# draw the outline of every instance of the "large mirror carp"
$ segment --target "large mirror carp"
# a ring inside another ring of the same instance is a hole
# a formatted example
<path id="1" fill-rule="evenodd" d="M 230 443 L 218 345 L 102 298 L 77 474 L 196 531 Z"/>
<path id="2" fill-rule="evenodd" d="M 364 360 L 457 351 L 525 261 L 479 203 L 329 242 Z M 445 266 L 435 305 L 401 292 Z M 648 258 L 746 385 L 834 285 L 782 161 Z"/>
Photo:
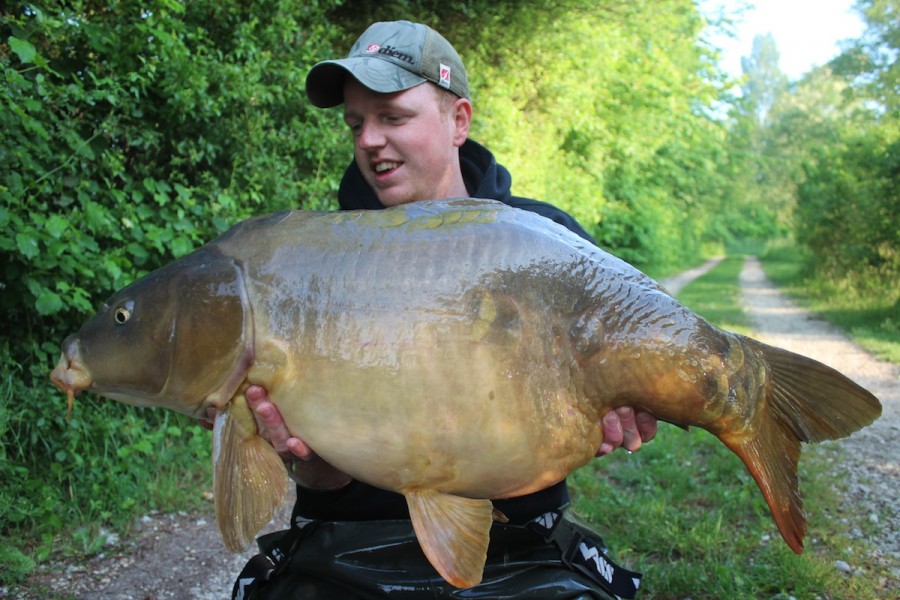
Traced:
<path id="1" fill-rule="evenodd" d="M 223 236 L 117 292 L 78 333 L 67 338 L 51 379 L 70 396 L 84 390 L 137 406 L 160 406 L 201 418 L 212 405 L 217 411 L 213 445 L 215 503 L 219 530 L 228 549 L 245 549 L 283 499 L 286 468 L 272 447 L 259 436 L 243 392 L 250 383 L 264 386 L 292 432 L 328 462 L 357 479 L 404 495 L 421 548 L 442 577 L 458 587 L 472 586 L 481 580 L 495 500 L 531 493 L 559 481 L 592 458 L 601 442 L 600 418 L 617 406 L 641 407 L 666 422 L 709 430 L 742 459 L 765 497 L 785 542 L 799 554 L 806 529 L 796 473 L 801 444 L 844 437 L 877 419 L 882 407 L 874 396 L 833 369 L 812 360 L 715 327 L 677 302 L 651 278 L 544 217 L 491 201 L 464 199 L 415 203 L 382 211 L 277 213 L 241 222 Z"/>

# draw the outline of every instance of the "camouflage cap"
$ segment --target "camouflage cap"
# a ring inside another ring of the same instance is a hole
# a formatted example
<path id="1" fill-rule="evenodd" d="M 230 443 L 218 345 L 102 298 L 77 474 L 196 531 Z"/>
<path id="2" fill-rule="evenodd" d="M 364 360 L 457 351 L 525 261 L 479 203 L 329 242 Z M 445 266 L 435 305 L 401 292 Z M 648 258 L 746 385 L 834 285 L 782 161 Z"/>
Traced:
<path id="1" fill-rule="evenodd" d="M 407 90 L 428 80 L 464 98 L 470 99 L 467 77 L 462 61 L 452 45 L 441 35 L 426 25 L 404 21 L 374 23 L 356 41 L 346 58 L 320 62 L 311 69 L 306 79 L 306 91 L 311 103 L 320 108 L 332 107 L 343 103 L 343 89 L 345 77 L 348 73 L 366 87 L 378 93 L 391 93 Z"/>

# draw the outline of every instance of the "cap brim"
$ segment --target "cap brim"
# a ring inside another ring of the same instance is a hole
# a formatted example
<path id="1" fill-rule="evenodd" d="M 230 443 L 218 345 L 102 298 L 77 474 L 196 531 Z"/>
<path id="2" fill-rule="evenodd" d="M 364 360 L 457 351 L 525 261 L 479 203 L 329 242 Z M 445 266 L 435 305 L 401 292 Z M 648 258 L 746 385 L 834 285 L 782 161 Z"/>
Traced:
<path id="1" fill-rule="evenodd" d="M 380 93 L 393 93 L 402 91 L 424 83 L 427 79 L 406 70 L 384 59 L 371 57 L 354 57 L 344 59 L 323 61 L 315 65 L 310 71 L 306 79 L 306 93 L 312 104 L 320 108 L 327 108 L 343 104 L 343 90 L 345 78 L 348 73 L 370 90 Z"/>

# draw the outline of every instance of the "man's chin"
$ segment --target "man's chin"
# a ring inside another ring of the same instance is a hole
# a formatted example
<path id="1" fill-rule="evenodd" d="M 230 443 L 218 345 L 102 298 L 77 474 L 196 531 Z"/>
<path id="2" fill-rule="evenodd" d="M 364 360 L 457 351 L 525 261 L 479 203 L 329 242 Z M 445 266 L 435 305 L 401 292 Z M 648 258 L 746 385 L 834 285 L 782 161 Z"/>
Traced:
<path id="1" fill-rule="evenodd" d="M 411 203 L 417 201 L 417 199 L 407 195 L 395 194 L 378 194 L 377 196 L 380 203 L 386 207 L 400 206 L 401 205 Z"/>

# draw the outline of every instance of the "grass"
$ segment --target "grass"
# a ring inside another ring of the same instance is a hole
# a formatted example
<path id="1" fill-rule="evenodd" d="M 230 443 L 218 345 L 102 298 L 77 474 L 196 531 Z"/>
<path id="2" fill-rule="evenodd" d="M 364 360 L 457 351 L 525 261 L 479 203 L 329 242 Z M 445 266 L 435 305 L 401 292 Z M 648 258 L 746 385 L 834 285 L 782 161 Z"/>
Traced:
<path id="1" fill-rule="evenodd" d="M 698 266 L 706 262 L 707 258 L 703 257 L 689 262 L 677 263 L 655 264 L 643 264 L 637 267 L 647 275 L 654 279 L 659 280 L 669 277 Z"/>
<path id="2" fill-rule="evenodd" d="M 201 491 L 210 488 L 209 434 L 188 418 L 168 411 L 128 407 L 87 394 L 78 398 L 71 420 L 66 419 L 65 400 L 58 391 L 48 389 L 46 374 L 37 368 L 34 375 L 21 367 L 10 370 L 0 384 L 0 513 L 0 586 L 22 584 L 38 565 L 59 557 L 84 559 L 102 551 L 110 531 L 126 538 L 138 516 L 153 511 L 190 510 L 210 503 Z"/>
<path id="3" fill-rule="evenodd" d="M 583 467 L 570 478 L 576 510 L 599 527 L 619 563 L 644 573 L 640 599 L 744 599 L 773 598 L 802 600 L 879 598 L 879 576 L 847 576 L 834 567 L 838 559 L 857 566 L 869 552 L 860 541 L 848 536 L 855 516 L 844 514 L 839 482 L 830 475 L 827 466 L 837 449 L 827 446 L 805 449 L 800 464 L 801 489 L 810 523 L 804 555 L 795 555 L 780 538 L 761 493 L 740 460 L 713 436 L 702 430 L 687 431 L 662 423 L 657 438 L 634 455 L 616 453 Z M 747 331 L 748 323 L 738 304 L 738 279 L 743 257 L 729 257 L 713 270 L 683 289 L 680 298 L 685 304 L 724 328 Z M 863 564 L 863 569 L 875 571 L 877 567 Z"/>
<path id="4" fill-rule="evenodd" d="M 852 337 L 855 342 L 879 358 L 900 365 L 900 286 L 894 278 L 874 274 L 864 275 L 845 275 L 838 277 L 827 277 L 812 273 L 809 267 L 809 257 L 803 250 L 787 242 L 771 243 L 762 257 L 764 270 L 768 278 L 791 297 L 818 316 L 835 325 Z"/>
<path id="5" fill-rule="evenodd" d="M 694 311 L 721 328 L 746 335 L 751 333 L 750 323 L 740 305 L 740 288 L 738 280 L 743 264 L 743 256 L 728 256 L 711 271 L 685 286 L 678 295 L 680 301 Z"/>

